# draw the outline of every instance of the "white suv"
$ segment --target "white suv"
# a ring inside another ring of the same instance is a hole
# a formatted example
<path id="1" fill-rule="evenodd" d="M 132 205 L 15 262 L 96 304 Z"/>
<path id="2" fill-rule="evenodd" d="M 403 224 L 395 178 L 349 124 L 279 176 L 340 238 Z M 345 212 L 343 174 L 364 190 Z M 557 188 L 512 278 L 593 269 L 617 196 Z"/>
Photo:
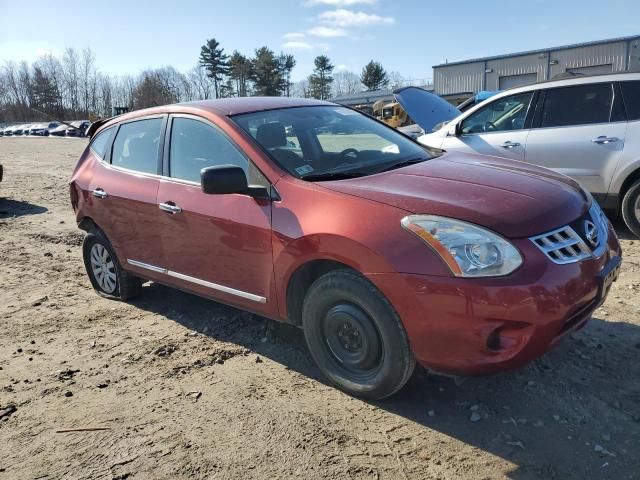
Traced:
<path id="1" fill-rule="evenodd" d="M 572 177 L 582 184 L 606 210 L 620 212 L 630 230 L 640 238 L 640 73 L 620 73 L 549 81 L 505 91 L 455 117 L 439 130 L 419 137 L 418 141 L 430 147 L 452 151 L 474 152 L 519 160 L 547 167 Z M 414 92 L 398 91 L 395 96 L 416 122 L 429 109 L 433 110 L 433 98 Z M 419 96 L 432 103 L 415 101 Z"/>

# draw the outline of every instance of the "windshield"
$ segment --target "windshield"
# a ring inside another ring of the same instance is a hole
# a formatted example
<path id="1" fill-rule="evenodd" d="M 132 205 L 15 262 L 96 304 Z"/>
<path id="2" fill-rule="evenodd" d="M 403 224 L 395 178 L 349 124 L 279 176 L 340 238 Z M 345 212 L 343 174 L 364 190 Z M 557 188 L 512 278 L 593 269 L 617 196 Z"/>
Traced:
<path id="1" fill-rule="evenodd" d="M 295 177 L 307 180 L 327 180 L 368 175 L 432 158 L 424 148 L 392 129 L 356 111 L 338 106 L 315 106 L 311 107 L 297 107 L 238 115 L 232 118 L 240 127 L 247 132 L 268 152 L 275 162 Z"/>

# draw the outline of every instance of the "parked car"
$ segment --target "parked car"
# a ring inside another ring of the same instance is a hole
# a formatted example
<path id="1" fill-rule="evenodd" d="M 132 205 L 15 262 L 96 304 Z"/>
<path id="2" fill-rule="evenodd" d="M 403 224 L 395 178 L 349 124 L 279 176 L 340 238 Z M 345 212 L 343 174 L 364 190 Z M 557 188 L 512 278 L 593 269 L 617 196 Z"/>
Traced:
<path id="1" fill-rule="evenodd" d="M 520 367 L 554 347 L 562 337 L 583 326 L 605 298 L 619 271 L 621 251 L 616 234 L 596 202 L 572 179 L 544 168 L 503 159 L 453 152 L 434 156 L 416 142 L 360 112 L 331 103 L 304 99 L 255 97 L 196 102 L 137 111 L 91 126 L 92 140 L 80 158 L 70 180 L 71 201 L 79 227 L 88 232 L 83 244 L 84 264 L 93 287 L 104 296 L 126 300 L 141 292 L 142 279 L 151 280 L 302 327 L 311 354 L 329 380 L 350 394 L 371 398 L 385 398 L 400 389 L 411 376 L 416 360 L 430 370 L 457 375 L 482 374 Z M 295 136 L 300 152 L 289 150 L 287 132 Z M 343 129 L 359 133 L 342 136 Z"/>
<path id="2" fill-rule="evenodd" d="M 77 137 L 84 137 L 85 133 L 91 122 L 87 121 L 79 121 L 71 122 L 72 128 L 68 128 L 66 132 L 66 136 Z"/>
<path id="3" fill-rule="evenodd" d="M 48 130 L 49 131 L 49 135 L 56 136 L 66 136 L 66 131 L 70 128 L 68 125 L 64 124 L 60 124 L 59 126 Z"/>
<path id="4" fill-rule="evenodd" d="M 605 210 L 621 215 L 630 230 L 640 238 L 640 73 L 623 73 L 595 76 L 582 76 L 550 81 L 513 89 L 498 94 L 451 120 L 445 128 L 419 138 L 420 143 L 449 151 L 489 154 L 522 161 L 546 167 L 571 176 L 591 192 Z M 416 94 L 405 108 L 422 110 L 428 107 L 430 98 L 424 97 L 422 106 Z"/>
<path id="5" fill-rule="evenodd" d="M 24 125 L 20 124 L 22 125 L 16 125 L 12 127 L 11 131 L 13 136 L 21 136 L 23 135 Z"/>
<path id="6" fill-rule="evenodd" d="M 50 131 L 60 126 L 59 122 L 50 122 L 48 123 L 43 123 L 39 124 L 31 129 L 31 134 L 38 136 L 48 136 L 50 133 Z"/>

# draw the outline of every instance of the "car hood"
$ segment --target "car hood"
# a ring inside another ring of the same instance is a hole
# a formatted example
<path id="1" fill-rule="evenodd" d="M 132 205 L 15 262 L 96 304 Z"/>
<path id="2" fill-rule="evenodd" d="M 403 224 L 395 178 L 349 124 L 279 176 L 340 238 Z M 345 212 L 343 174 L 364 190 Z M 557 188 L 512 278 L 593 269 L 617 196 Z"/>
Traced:
<path id="1" fill-rule="evenodd" d="M 487 156 L 451 152 L 428 161 L 391 171 L 360 178 L 318 183 L 326 188 L 393 206 L 411 213 L 439 215 L 471 222 L 488 228 L 509 238 L 527 237 L 548 231 L 569 223 L 584 214 L 588 207 L 588 199 L 576 182 L 570 178 L 547 169 L 516 161 Z"/>
<path id="2" fill-rule="evenodd" d="M 443 122 L 449 121 L 458 116 L 461 112 L 455 107 L 439 96 L 417 87 L 405 87 L 394 91 L 394 97 L 411 118 L 427 133 L 431 132 L 435 126 Z"/>

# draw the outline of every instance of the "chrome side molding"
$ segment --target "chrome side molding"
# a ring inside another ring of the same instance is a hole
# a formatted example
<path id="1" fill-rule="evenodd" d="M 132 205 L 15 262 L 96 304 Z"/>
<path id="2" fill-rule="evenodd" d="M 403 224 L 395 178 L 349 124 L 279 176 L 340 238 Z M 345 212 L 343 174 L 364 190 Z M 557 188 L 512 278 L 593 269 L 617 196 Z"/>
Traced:
<path id="1" fill-rule="evenodd" d="M 170 276 L 182 280 L 202 286 L 225 293 L 243 298 L 260 303 L 266 303 L 267 299 L 261 296 L 239 290 L 226 286 L 218 284 L 170 270 L 135 260 L 127 259 L 127 263 L 134 266 Z"/>

